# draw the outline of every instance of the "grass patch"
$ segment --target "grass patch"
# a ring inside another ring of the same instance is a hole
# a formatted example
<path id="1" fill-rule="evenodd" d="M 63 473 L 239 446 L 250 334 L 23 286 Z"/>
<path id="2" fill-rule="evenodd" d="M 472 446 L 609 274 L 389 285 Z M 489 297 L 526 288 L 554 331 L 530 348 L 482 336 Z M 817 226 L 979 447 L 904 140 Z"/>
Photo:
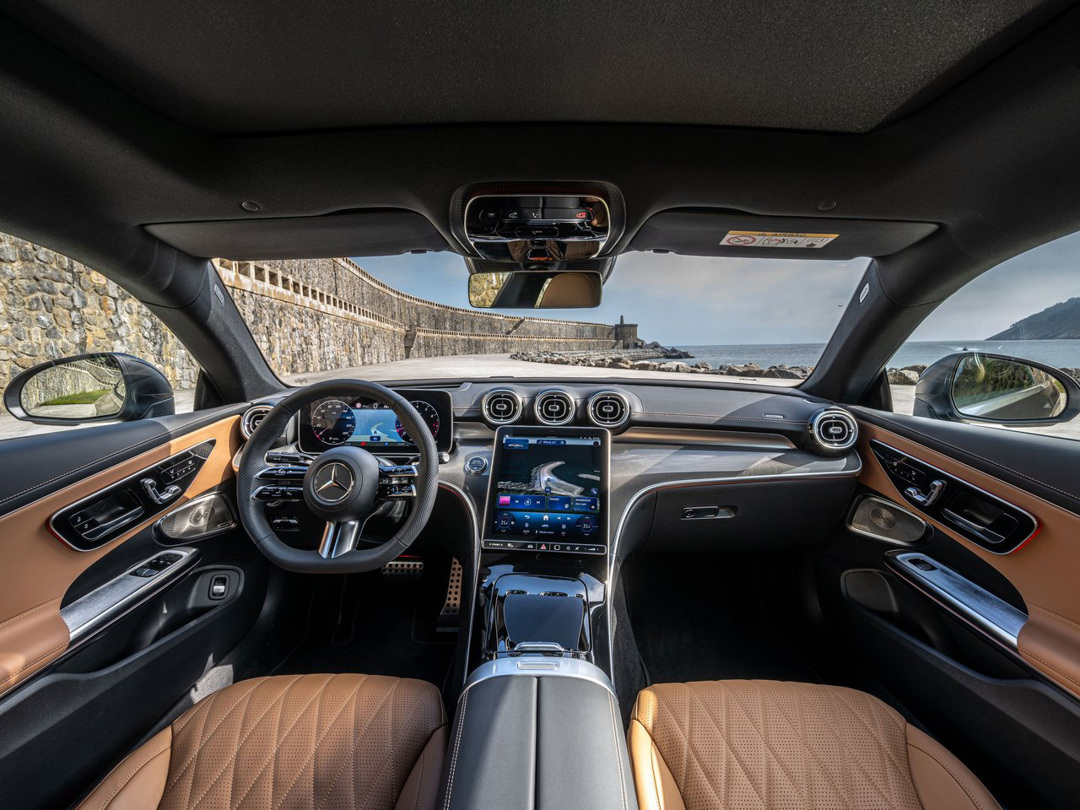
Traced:
<path id="1" fill-rule="evenodd" d="M 87 391 L 56 397 L 40 404 L 42 407 L 49 406 L 92 404 L 108 393 L 109 389 L 105 388 L 94 391 Z"/>

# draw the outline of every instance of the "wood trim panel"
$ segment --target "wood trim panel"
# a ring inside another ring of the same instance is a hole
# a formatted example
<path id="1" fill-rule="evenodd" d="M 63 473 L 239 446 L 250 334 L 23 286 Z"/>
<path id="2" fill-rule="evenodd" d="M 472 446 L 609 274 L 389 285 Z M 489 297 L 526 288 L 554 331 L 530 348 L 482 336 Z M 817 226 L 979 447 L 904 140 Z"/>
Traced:
<path id="1" fill-rule="evenodd" d="M 1076 696 L 1080 697 L 1080 517 L 1019 488 L 918 443 L 860 419 L 860 450 L 864 463 L 859 478 L 861 483 L 918 513 L 938 530 L 978 556 L 1006 577 L 1020 593 L 1028 609 L 1029 619 L 1018 636 L 1019 653 L 1028 664 Z M 1029 512 L 1038 521 L 1038 529 L 1030 540 L 1010 554 L 998 555 L 986 550 L 907 503 L 869 447 L 870 439 L 876 439 L 976 486 Z"/>
<path id="2" fill-rule="evenodd" d="M 9 689 L 63 654 L 69 642 L 68 630 L 60 615 L 60 603 L 69 586 L 92 564 L 172 510 L 234 476 L 231 461 L 242 441 L 238 416 L 232 416 L 158 445 L 150 450 L 57 491 L 0 518 L 0 694 Z M 184 495 L 167 511 L 151 517 L 99 548 L 89 552 L 76 551 L 62 542 L 48 527 L 48 519 L 59 510 L 141 470 L 209 439 L 216 440 L 212 453 Z"/>

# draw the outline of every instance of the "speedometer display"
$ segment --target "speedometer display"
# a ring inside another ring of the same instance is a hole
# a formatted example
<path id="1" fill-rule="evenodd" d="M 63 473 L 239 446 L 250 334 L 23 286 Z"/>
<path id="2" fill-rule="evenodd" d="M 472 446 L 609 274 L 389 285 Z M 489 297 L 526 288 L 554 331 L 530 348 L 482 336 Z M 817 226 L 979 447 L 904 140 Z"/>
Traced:
<path id="1" fill-rule="evenodd" d="M 424 401 L 414 400 L 409 402 L 417 411 L 431 432 L 433 438 L 438 438 L 440 427 L 440 419 L 439 414 L 435 407 L 429 403 Z M 396 422 L 395 427 L 397 433 L 403 442 L 414 443 L 399 418 Z"/>
<path id="2" fill-rule="evenodd" d="M 372 452 L 390 454 L 416 454 L 417 445 L 393 409 L 373 397 L 343 392 L 325 396 L 304 406 L 297 416 L 297 447 L 303 452 L 316 454 L 337 446 L 359 447 Z M 449 391 L 421 389 L 395 389 L 418 413 L 426 428 L 436 440 L 436 447 L 440 453 L 449 452 L 452 447 L 454 432 L 452 396 Z"/>
<path id="3" fill-rule="evenodd" d="M 328 445 L 339 445 L 345 442 L 352 436 L 356 426 L 355 414 L 349 404 L 343 401 L 334 399 L 325 401 L 317 406 L 311 414 L 311 428 L 317 440 Z"/>

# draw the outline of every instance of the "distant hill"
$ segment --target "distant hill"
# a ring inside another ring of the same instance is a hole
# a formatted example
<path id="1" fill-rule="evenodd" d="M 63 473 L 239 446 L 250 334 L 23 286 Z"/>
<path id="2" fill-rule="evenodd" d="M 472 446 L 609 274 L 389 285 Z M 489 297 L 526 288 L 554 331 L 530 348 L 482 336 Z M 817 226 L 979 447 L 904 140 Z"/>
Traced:
<path id="1" fill-rule="evenodd" d="M 1080 297 L 1076 297 L 1049 307 L 1014 324 L 1007 329 L 989 337 L 985 340 L 1031 340 L 1080 339 Z"/>

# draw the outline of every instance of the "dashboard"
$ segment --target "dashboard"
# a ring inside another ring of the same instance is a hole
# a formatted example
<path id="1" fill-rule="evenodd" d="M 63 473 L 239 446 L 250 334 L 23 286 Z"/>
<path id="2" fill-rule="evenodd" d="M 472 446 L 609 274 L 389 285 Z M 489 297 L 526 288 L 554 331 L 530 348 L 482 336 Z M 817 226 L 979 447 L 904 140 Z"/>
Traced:
<path id="1" fill-rule="evenodd" d="M 298 442 L 300 450 L 307 453 L 319 453 L 337 446 L 347 445 L 387 453 L 411 453 L 416 451 L 415 444 L 394 412 L 380 403 L 364 399 L 331 396 L 314 401 L 300 411 L 298 425 Z M 453 438 L 453 410 L 450 392 L 435 390 L 401 389 L 397 392 L 407 399 L 417 411 L 435 440 L 437 449 L 441 453 L 449 452 Z"/>
<path id="2" fill-rule="evenodd" d="M 516 564 L 537 554 L 554 562 L 569 556 L 590 565 L 639 547 L 654 551 L 754 550 L 808 546 L 819 541 L 844 515 L 861 463 L 855 447 L 859 429 L 850 412 L 795 390 L 621 381 L 506 379 L 393 385 L 392 389 L 412 403 L 435 438 L 439 455 L 440 515 L 447 525 L 469 525 L 478 551 Z M 329 395 L 306 406 L 294 419 L 267 463 L 278 465 L 305 465 L 315 456 L 334 447 L 355 446 L 382 456 L 415 457 L 417 450 L 391 410 L 360 398 Z M 317 536 L 322 526 L 309 526 L 302 505 L 284 501 L 270 509 L 273 529 L 299 537 Z M 247 437 L 278 398 L 268 398 L 251 406 L 240 423 Z"/>

